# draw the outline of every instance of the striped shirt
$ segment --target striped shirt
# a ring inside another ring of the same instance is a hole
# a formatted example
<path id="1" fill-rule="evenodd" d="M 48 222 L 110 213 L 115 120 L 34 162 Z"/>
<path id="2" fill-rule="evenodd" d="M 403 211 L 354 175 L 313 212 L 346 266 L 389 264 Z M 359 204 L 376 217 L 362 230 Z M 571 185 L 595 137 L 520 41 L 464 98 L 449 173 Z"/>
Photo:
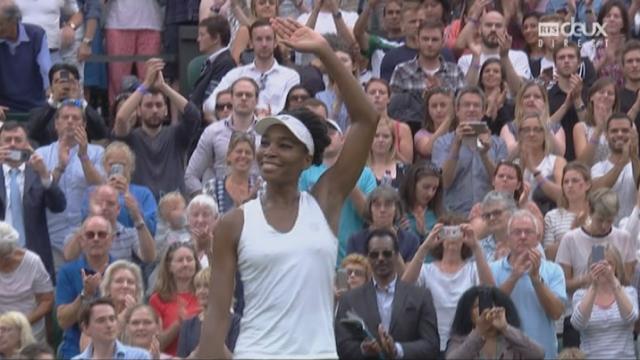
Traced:
<path id="1" fill-rule="evenodd" d="M 562 238 L 567 232 L 571 230 L 572 225 L 575 218 L 576 214 L 569 211 L 563 208 L 556 208 L 545 214 L 544 221 L 544 233 L 543 244 L 545 247 L 552 244 L 559 243 Z"/>
<path id="2" fill-rule="evenodd" d="M 586 357 L 590 359 L 631 359 L 635 358 L 633 335 L 634 322 L 638 317 L 638 302 L 636 290 L 632 287 L 624 287 L 625 292 L 631 301 L 633 308 L 630 314 L 624 318 L 622 318 L 616 301 L 606 309 L 594 304 L 590 316 L 580 313 L 579 306 L 587 291 L 582 288 L 575 292 L 573 299 L 573 314 L 570 320 L 573 326 L 580 331 L 581 339 L 580 349 L 586 353 Z"/>

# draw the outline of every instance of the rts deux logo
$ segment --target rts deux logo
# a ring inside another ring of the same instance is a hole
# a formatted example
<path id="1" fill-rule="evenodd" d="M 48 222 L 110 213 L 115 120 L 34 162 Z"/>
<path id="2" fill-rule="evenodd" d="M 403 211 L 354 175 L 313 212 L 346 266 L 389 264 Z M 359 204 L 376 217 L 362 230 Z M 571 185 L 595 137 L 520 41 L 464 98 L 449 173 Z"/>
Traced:
<path id="1" fill-rule="evenodd" d="M 586 24 L 581 22 L 574 22 L 572 19 L 571 22 L 558 23 L 552 22 L 542 22 L 538 24 L 538 34 L 540 38 L 549 37 L 557 37 L 561 36 L 566 39 L 577 38 L 579 46 L 583 38 L 605 38 L 605 42 L 607 35 L 603 24 L 593 22 L 590 27 Z M 542 44 L 542 39 L 539 40 L 541 46 Z"/>

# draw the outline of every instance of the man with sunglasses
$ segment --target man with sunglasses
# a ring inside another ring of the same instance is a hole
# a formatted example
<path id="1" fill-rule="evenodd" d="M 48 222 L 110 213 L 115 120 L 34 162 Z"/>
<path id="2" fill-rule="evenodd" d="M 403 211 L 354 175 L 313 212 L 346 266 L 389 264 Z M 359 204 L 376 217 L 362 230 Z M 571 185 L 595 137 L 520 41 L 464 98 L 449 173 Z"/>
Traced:
<path id="1" fill-rule="evenodd" d="M 339 358 L 357 359 L 370 358 L 397 358 L 418 359 L 437 358 L 439 353 L 439 338 L 435 310 L 432 297 L 429 291 L 401 281 L 396 271 L 396 263 L 400 261 L 398 251 L 398 242 L 394 232 L 387 229 L 376 229 L 369 234 L 366 245 L 369 262 L 373 271 L 373 280 L 360 287 L 349 291 L 341 297 L 337 312 L 335 330 Z M 341 320 L 349 317 L 348 312 L 357 314 L 363 321 L 370 334 L 364 337 Z"/>
<path id="2" fill-rule="evenodd" d="M 114 260 L 109 254 L 114 236 L 114 230 L 109 220 L 101 216 L 90 216 L 84 222 L 80 230 L 79 243 L 81 250 L 80 258 L 63 266 L 59 271 L 55 294 L 57 320 L 60 326 L 64 330 L 62 343 L 60 349 L 60 358 L 68 359 L 80 353 L 80 329 L 78 325 L 78 316 L 83 306 L 93 299 L 99 296 L 99 286 L 102 279 L 102 275 L 106 269 Z"/>
<path id="3" fill-rule="evenodd" d="M 134 255 L 144 263 L 152 263 L 156 258 L 156 244 L 145 222 L 135 197 L 129 192 L 124 193 L 124 201 L 130 216 L 134 223 L 134 227 L 126 227 L 116 220 L 121 210 L 118 198 L 118 191 L 110 185 L 100 185 L 94 189 L 89 198 L 89 216 L 101 216 L 108 220 L 115 233 L 109 251 L 110 256 L 117 260 L 134 261 Z M 82 253 L 82 228 L 71 232 L 64 245 L 64 258 L 68 261 L 74 260 Z"/>
<path id="4" fill-rule="evenodd" d="M 230 88 L 232 112 L 229 117 L 213 123 L 204 130 L 190 159 L 184 177 L 187 194 L 194 196 L 201 191 L 205 182 L 216 176 L 224 176 L 226 172 L 226 157 L 231 136 L 235 132 L 245 132 L 252 135 L 255 139 L 256 149 L 259 145 L 260 137 L 253 128 L 257 122 L 255 112 L 260 92 L 258 84 L 251 77 L 241 77 L 233 82 Z"/>

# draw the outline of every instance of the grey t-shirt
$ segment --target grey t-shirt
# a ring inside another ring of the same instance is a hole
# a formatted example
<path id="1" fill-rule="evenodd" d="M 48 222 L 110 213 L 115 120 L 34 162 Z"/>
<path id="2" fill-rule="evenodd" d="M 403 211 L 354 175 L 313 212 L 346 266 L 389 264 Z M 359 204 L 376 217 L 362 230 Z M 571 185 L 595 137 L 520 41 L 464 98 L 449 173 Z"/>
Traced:
<path id="1" fill-rule="evenodd" d="M 36 294 L 53 292 L 53 286 L 49 275 L 45 268 L 43 263 L 38 255 L 28 250 L 26 250 L 23 260 L 17 268 L 11 273 L 6 273 L 0 272 L 0 314 L 10 311 L 18 311 L 26 315 L 30 314 L 37 306 L 35 298 Z M 37 341 L 45 341 L 44 317 L 32 325 L 33 334 Z"/>
<path id="2" fill-rule="evenodd" d="M 164 126 L 155 137 L 150 137 L 140 128 L 133 130 L 126 136 L 119 139 L 126 142 L 130 146 L 136 157 L 135 171 L 133 175 L 132 183 L 143 185 L 149 187 L 157 200 L 163 195 L 169 192 L 178 190 L 184 193 L 184 176 L 186 152 L 193 139 L 197 134 L 201 115 L 196 106 L 189 102 L 186 106 L 181 121 L 176 125 Z"/>

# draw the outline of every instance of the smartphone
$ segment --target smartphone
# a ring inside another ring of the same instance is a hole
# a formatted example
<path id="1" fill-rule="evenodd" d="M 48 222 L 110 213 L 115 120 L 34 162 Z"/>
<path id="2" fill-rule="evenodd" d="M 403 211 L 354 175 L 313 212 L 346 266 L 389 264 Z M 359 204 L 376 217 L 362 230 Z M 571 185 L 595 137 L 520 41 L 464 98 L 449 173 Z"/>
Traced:
<path id="1" fill-rule="evenodd" d="M 116 175 L 124 176 L 124 165 L 119 163 L 116 163 L 112 165 L 109 173 L 109 177 Z"/>
<path id="2" fill-rule="evenodd" d="M 491 309 L 493 306 L 493 300 L 489 291 L 485 290 L 480 292 L 478 300 L 479 312 L 479 314 L 483 314 L 481 313 L 486 309 Z"/>
<path id="3" fill-rule="evenodd" d="M 13 149 L 8 151 L 10 152 L 9 153 L 8 158 L 13 161 L 20 162 L 25 162 L 29 159 L 31 155 L 31 151 L 27 150 L 21 150 Z"/>
<path id="4" fill-rule="evenodd" d="M 604 260 L 605 255 L 604 252 L 604 246 L 600 245 L 593 245 L 592 248 L 591 257 L 591 261 L 592 263 L 596 263 Z"/>
<path id="5" fill-rule="evenodd" d="M 443 226 L 441 230 L 440 231 L 439 236 L 443 239 L 457 239 L 462 237 L 462 231 L 459 225 L 451 225 L 447 226 Z"/>
<path id="6" fill-rule="evenodd" d="M 336 288 L 339 290 L 348 290 L 349 285 L 348 284 L 348 274 L 346 269 L 337 269 L 336 276 Z"/>
<path id="7" fill-rule="evenodd" d="M 96 273 L 96 271 L 86 268 L 82 269 L 84 270 L 85 275 L 89 276 L 97 274 Z"/>
<path id="8" fill-rule="evenodd" d="M 487 124 L 484 122 L 473 122 L 468 124 L 470 125 L 470 126 L 474 131 L 476 135 L 476 136 L 480 134 L 489 132 L 489 130 Z"/>

